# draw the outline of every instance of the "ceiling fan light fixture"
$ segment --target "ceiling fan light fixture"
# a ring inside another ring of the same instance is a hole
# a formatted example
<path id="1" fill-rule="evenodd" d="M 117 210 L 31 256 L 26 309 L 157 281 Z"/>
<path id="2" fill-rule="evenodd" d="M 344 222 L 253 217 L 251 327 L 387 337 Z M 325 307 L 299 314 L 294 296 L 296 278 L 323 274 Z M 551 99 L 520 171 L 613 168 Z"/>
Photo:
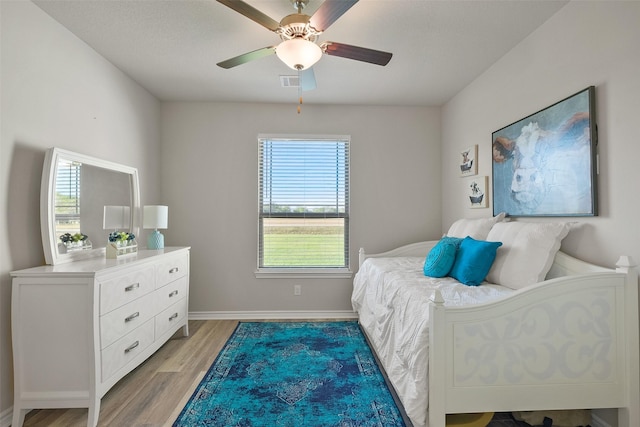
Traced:
<path id="1" fill-rule="evenodd" d="M 321 57 L 323 53 L 321 48 L 316 44 L 308 40 L 301 38 L 293 38 L 293 39 L 282 41 L 276 48 L 276 54 L 281 61 L 294 70 L 303 70 L 312 67 Z"/>

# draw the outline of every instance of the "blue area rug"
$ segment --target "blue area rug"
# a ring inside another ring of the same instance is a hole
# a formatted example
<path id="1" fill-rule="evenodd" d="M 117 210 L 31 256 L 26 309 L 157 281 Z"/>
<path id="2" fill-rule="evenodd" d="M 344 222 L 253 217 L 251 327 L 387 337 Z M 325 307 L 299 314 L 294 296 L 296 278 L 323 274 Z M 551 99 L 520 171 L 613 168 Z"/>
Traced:
<path id="1" fill-rule="evenodd" d="M 357 322 L 244 322 L 240 323 L 174 423 L 174 427 L 215 426 L 285 426 L 290 427 L 369 426 L 388 427 L 405 425 Z"/>

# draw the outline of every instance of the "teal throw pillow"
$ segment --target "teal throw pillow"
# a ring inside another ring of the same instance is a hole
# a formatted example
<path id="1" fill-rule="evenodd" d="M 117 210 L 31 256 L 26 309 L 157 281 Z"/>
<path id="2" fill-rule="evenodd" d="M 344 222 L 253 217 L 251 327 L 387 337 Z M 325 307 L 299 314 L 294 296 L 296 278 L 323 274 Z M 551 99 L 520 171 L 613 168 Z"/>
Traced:
<path id="1" fill-rule="evenodd" d="M 465 285 L 474 286 L 480 285 L 487 275 L 496 257 L 497 250 L 502 244 L 502 242 L 492 242 L 477 240 L 467 236 L 462 241 L 457 252 L 456 258 L 449 275 Z"/>
<path id="2" fill-rule="evenodd" d="M 456 253 L 463 238 L 449 237 L 443 237 L 430 251 L 427 256 L 423 267 L 424 275 L 438 278 L 447 276 L 453 265 L 456 257 Z"/>

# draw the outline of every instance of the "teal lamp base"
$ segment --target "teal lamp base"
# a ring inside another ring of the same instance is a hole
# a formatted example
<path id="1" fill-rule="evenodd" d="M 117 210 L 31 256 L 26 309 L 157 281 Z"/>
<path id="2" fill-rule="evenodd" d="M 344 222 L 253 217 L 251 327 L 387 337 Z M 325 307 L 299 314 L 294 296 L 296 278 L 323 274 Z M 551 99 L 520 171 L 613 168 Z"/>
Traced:
<path id="1" fill-rule="evenodd" d="M 148 237 L 147 244 L 147 248 L 152 250 L 159 249 L 163 249 L 164 247 L 164 237 L 156 228 Z"/>

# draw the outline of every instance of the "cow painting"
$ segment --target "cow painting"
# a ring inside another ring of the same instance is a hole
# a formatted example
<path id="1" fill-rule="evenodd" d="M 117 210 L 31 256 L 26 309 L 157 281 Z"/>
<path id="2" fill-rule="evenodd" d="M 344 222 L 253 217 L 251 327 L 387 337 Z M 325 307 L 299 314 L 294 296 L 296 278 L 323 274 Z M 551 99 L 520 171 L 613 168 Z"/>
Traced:
<path id="1" fill-rule="evenodd" d="M 504 211 L 514 216 L 561 215 L 587 215 L 594 214 L 594 201 L 591 128 L 588 102 L 584 111 L 574 110 L 568 115 L 564 114 L 560 121 L 557 114 L 542 115 L 546 110 L 494 133 L 492 151 L 494 175 L 494 212 Z"/>

